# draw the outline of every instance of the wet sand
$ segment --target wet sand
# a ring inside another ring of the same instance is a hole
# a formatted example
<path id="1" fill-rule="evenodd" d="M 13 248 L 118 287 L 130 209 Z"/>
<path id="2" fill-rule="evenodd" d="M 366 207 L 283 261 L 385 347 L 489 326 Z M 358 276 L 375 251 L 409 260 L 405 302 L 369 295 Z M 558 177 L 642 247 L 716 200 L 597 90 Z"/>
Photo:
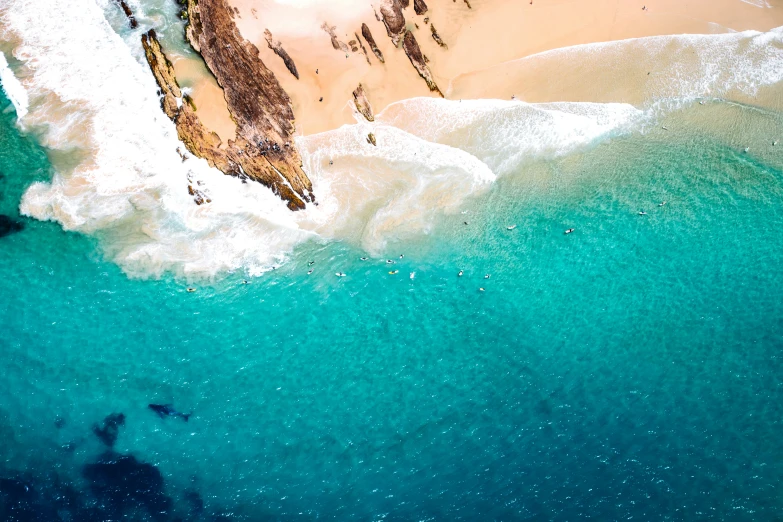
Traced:
<path id="1" fill-rule="evenodd" d="M 676 0 L 589 0 L 536 0 L 532 1 L 474 0 L 471 9 L 463 2 L 430 1 L 426 15 L 416 15 L 412 3 L 404 12 L 408 27 L 415 35 L 438 84 L 448 99 L 515 97 L 530 101 L 637 101 L 643 94 L 633 95 L 640 83 L 617 77 L 622 87 L 606 88 L 607 82 L 591 82 L 589 69 L 556 64 L 520 71 L 519 59 L 553 49 L 582 44 L 658 35 L 724 33 L 752 29 L 764 31 L 783 25 L 783 0 L 767 0 L 764 8 L 747 2 L 765 3 L 761 0 L 693 0 L 686 3 Z M 291 97 L 299 133 L 309 135 L 355 122 L 351 93 L 362 82 L 376 114 L 393 102 L 417 96 L 435 96 L 414 70 L 403 50 L 394 48 L 381 21 L 376 20 L 371 4 L 354 0 L 331 4 L 283 5 L 260 0 L 230 0 L 240 10 L 236 20 L 243 35 L 259 47 L 262 60 L 273 71 Z M 212 122 L 222 139 L 231 133 L 231 127 L 220 90 L 207 79 L 193 78 L 193 97 L 205 122 Z M 346 44 L 361 34 L 361 24 L 366 22 L 386 60 L 381 65 L 362 37 L 371 64 L 360 51 L 345 53 L 332 47 L 328 33 L 319 27 L 324 20 L 335 27 L 338 38 Z M 301 79 L 295 79 L 269 47 L 262 34 L 267 27 L 296 63 Z M 449 49 L 440 48 L 432 37 L 424 18 L 434 25 Z M 614 67 L 635 67 L 632 61 Z"/>

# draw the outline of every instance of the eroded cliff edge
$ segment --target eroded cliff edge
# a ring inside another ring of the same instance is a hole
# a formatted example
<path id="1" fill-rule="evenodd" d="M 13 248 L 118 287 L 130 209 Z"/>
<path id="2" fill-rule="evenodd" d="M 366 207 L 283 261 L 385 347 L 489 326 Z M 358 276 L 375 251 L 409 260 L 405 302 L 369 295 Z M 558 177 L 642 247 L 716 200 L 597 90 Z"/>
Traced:
<path id="1" fill-rule="evenodd" d="M 162 106 L 165 113 L 174 121 L 180 139 L 192 154 L 205 159 L 212 165 L 226 174 L 256 181 L 268 186 L 285 201 L 291 210 L 303 209 L 307 203 L 316 201 L 312 191 L 312 184 L 302 169 L 302 160 L 293 142 L 294 116 L 291 101 L 273 73 L 261 61 L 258 48 L 241 36 L 234 21 L 235 12 L 224 0 L 181 0 L 188 20 L 186 35 L 193 48 L 200 53 L 223 91 L 229 112 L 237 127 L 236 137 L 223 146 L 218 136 L 204 127 L 197 115 L 194 107 L 182 94 L 170 63 L 161 47 L 154 30 L 143 35 L 142 42 L 147 60 L 162 92 Z"/>

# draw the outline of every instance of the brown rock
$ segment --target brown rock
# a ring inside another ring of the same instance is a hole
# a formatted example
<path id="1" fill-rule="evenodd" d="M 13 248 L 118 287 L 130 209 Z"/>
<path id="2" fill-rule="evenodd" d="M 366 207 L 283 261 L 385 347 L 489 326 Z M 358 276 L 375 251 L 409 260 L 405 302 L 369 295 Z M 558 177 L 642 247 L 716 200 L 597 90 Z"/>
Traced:
<path id="1" fill-rule="evenodd" d="M 283 48 L 281 42 L 273 39 L 271 32 L 267 29 L 265 29 L 264 34 L 269 47 L 271 49 L 283 60 L 286 67 L 296 79 L 299 79 L 299 74 L 293 60 Z"/>
<path id="2" fill-rule="evenodd" d="M 194 200 L 197 205 L 201 205 L 207 203 L 211 203 L 211 200 L 205 193 L 198 189 L 193 187 L 192 185 L 188 185 L 188 191 L 191 196 L 193 196 Z"/>
<path id="3" fill-rule="evenodd" d="M 382 0 L 380 6 L 381 16 L 387 31 L 388 35 L 391 39 L 393 43 L 397 48 L 405 33 L 405 21 L 400 4 L 398 0 Z"/>
<path id="4" fill-rule="evenodd" d="M 337 37 L 336 32 L 336 26 L 331 26 L 326 22 L 324 22 L 321 27 L 325 31 L 330 35 L 331 42 L 335 50 L 339 50 L 343 52 L 348 53 L 349 49 L 345 43 L 340 41 Z"/>
<path id="5" fill-rule="evenodd" d="M 165 56 L 160 47 L 155 30 L 151 29 L 147 34 L 142 35 L 142 43 L 149 65 L 156 80 L 161 89 L 162 93 L 161 105 L 164 112 L 170 119 L 174 119 L 177 115 L 178 111 L 178 106 L 177 99 L 182 99 L 182 94 L 176 79 L 173 66 Z"/>
<path id="6" fill-rule="evenodd" d="M 369 121 L 374 121 L 374 117 L 371 105 L 367 97 L 362 84 L 359 85 L 353 92 L 354 103 L 358 111 Z"/>
<path id="7" fill-rule="evenodd" d="M 128 19 L 130 28 L 134 29 L 138 27 L 138 24 L 132 11 L 124 0 L 115 0 L 121 8 Z"/>
<path id="8" fill-rule="evenodd" d="M 357 33 L 355 33 L 356 42 L 357 42 L 366 60 L 369 65 L 372 65 L 371 60 L 370 62 L 369 56 L 361 40 L 361 39 Z"/>
<path id="9" fill-rule="evenodd" d="M 402 8 L 408 8 L 410 4 L 410 0 L 397 0 Z"/>
<path id="10" fill-rule="evenodd" d="M 442 93 L 434 81 L 431 72 L 426 64 L 427 60 L 421 51 L 415 37 L 411 31 L 406 31 L 403 40 L 403 47 L 410 61 L 419 74 L 425 81 L 431 91 L 436 92 L 443 98 Z"/>
<path id="11" fill-rule="evenodd" d="M 437 32 L 435 27 L 433 23 L 430 25 L 432 37 L 436 42 L 438 45 L 447 49 L 448 47 Z"/>
<path id="12" fill-rule="evenodd" d="M 417 15 L 421 15 L 425 14 L 428 10 L 428 8 L 424 1 L 425 0 L 414 0 L 414 8 L 415 12 Z M 426 24 L 426 19 L 425 22 Z"/>
<path id="13" fill-rule="evenodd" d="M 472 7 L 469 1 L 470 0 L 464 0 L 464 2 L 470 10 L 471 8 L 472 10 Z"/>
<path id="14" fill-rule="evenodd" d="M 314 201 L 311 183 L 301 168 L 302 162 L 296 147 L 286 145 L 292 141 L 294 130 L 291 102 L 274 75 L 261 61 L 256 47 L 242 38 L 233 21 L 233 12 L 223 0 L 187 0 L 188 24 L 186 34 L 193 47 L 199 51 L 223 90 L 229 112 L 237 125 L 236 139 L 229 141 L 226 147 L 221 148 L 221 139 L 202 125 L 191 103 L 178 103 L 181 93 L 170 63 L 166 58 L 153 30 L 143 36 L 142 41 L 147 59 L 163 94 L 162 105 L 165 113 L 175 122 L 179 138 L 193 155 L 201 157 L 226 174 L 256 181 L 268 186 L 286 202 L 291 210 L 305 208 L 305 202 Z"/>
<path id="15" fill-rule="evenodd" d="M 377 145 L 376 139 L 373 133 L 369 133 L 366 141 L 374 146 L 378 146 Z"/>
<path id="16" fill-rule="evenodd" d="M 362 25 L 362 35 L 365 39 L 373 52 L 378 59 L 381 63 L 385 63 L 385 61 L 382 53 L 378 47 L 372 35 L 368 26 L 364 22 Z"/>

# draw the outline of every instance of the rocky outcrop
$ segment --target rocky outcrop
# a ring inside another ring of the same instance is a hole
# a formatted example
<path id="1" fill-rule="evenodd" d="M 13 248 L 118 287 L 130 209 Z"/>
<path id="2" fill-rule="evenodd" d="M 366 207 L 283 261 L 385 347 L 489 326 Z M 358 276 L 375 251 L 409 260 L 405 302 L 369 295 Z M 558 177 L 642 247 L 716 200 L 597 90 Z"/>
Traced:
<path id="1" fill-rule="evenodd" d="M 225 173 L 260 182 L 269 187 L 284 200 L 292 210 L 303 209 L 306 202 L 314 201 L 311 183 L 302 169 L 302 160 L 292 141 L 295 129 L 293 112 L 290 99 L 274 75 L 261 61 L 258 48 L 242 37 L 233 19 L 235 12 L 222 0 L 187 0 L 187 18 L 186 35 L 192 47 L 201 55 L 223 91 L 228 109 L 237 126 L 236 139 L 229 141 L 226 148 L 220 149 L 220 139 L 202 125 L 189 103 L 181 103 L 174 118 L 181 139 L 192 153 L 204 158 Z M 157 40 L 148 36 L 145 51 L 155 74 L 155 63 L 167 62 Z M 177 84 L 172 71 L 168 74 L 156 74 L 156 79 L 160 76 L 172 76 L 174 83 L 159 84 L 165 92 L 164 85 L 170 85 L 171 96 L 177 97 L 172 86 Z M 167 104 L 164 92 L 164 111 Z M 160 56 L 156 57 L 155 46 Z"/>
<path id="2" fill-rule="evenodd" d="M 326 22 L 324 22 L 321 27 L 322 29 L 330 35 L 332 45 L 335 50 L 339 50 L 343 52 L 348 53 L 349 49 L 347 45 L 343 42 L 338 39 L 336 33 L 336 26 L 331 26 Z"/>
<path id="3" fill-rule="evenodd" d="M 430 25 L 432 37 L 436 42 L 438 45 L 447 49 L 448 47 L 442 39 L 438 33 L 433 23 Z"/>
<path id="4" fill-rule="evenodd" d="M 380 9 L 381 17 L 386 28 L 388 36 L 391 38 L 393 44 L 398 47 L 405 33 L 405 21 L 401 6 L 398 0 L 382 0 L 380 4 Z"/>
<path id="5" fill-rule="evenodd" d="M 428 61 L 421 51 L 415 37 L 411 31 L 406 31 L 403 40 L 403 47 L 410 61 L 419 74 L 425 81 L 431 92 L 436 92 L 443 98 L 443 94 L 433 80 L 431 72 L 426 64 Z"/>
<path id="6" fill-rule="evenodd" d="M 424 15 L 428 10 L 428 8 L 426 4 L 423 0 L 414 0 L 414 9 L 416 14 L 419 15 Z"/>
<path id="7" fill-rule="evenodd" d="M 362 84 L 360 84 L 353 92 L 354 103 L 358 111 L 369 121 L 374 121 L 374 117 L 371 105 L 367 97 Z"/>
<path id="8" fill-rule="evenodd" d="M 385 61 L 382 53 L 378 47 L 372 35 L 368 26 L 364 22 L 362 25 L 362 36 L 364 37 L 371 49 L 374 54 L 381 63 L 384 63 Z"/>
<path id="9" fill-rule="evenodd" d="M 410 0 L 397 0 L 401 7 L 404 8 L 408 8 L 410 4 Z"/>
<path id="10" fill-rule="evenodd" d="M 134 16 L 132 11 L 124 0 L 116 0 L 116 2 L 120 7 L 123 11 L 129 21 L 129 25 L 132 30 L 138 27 L 138 23 Z"/>
<path id="11" fill-rule="evenodd" d="M 372 65 L 365 47 L 362 42 L 360 37 L 357 32 L 356 34 L 355 32 L 355 37 L 358 44 L 366 60 L 369 65 Z"/>
<path id="12" fill-rule="evenodd" d="M 283 48 L 281 42 L 274 39 L 269 29 L 265 29 L 264 34 L 265 38 L 270 49 L 281 58 L 289 71 L 297 79 L 299 79 L 299 74 L 294 62 L 288 53 Z"/>
<path id="13" fill-rule="evenodd" d="M 153 29 L 141 37 L 147 60 L 159 86 L 162 94 L 161 104 L 164 112 L 175 124 L 179 138 L 193 155 L 204 159 L 212 166 L 229 175 L 238 177 L 244 181 L 250 179 L 268 186 L 286 202 L 292 211 L 305 208 L 305 202 L 314 201 L 310 182 L 301 170 L 301 160 L 296 149 L 290 144 L 290 135 L 293 131 L 292 119 L 285 118 L 286 113 L 278 107 L 260 107 L 262 103 L 280 102 L 288 98 L 269 98 L 274 92 L 267 93 L 265 98 L 251 90 L 236 92 L 227 88 L 225 81 L 219 81 L 224 90 L 231 117 L 237 122 L 237 137 L 224 147 L 218 135 L 208 130 L 202 123 L 196 113 L 195 107 L 183 94 L 177 82 L 172 64 L 166 57 Z M 189 183 L 188 190 L 198 204 L 209 203 L 209 197 Z M 235 96 L 240 96 L 244 91 L 249 100 L 256 99 L 256 107 L 245 107 L 238 105 Z M 283 119 L 272 119 L 276 114 L 275 110 L 281 111 Z M 239 75 L 240 81 L 249 81 L 245 75 Z M 202 50 L 209 48 L 202 44 Z"/>
<path id="14" fill-rule="evenodd" d="M 440 96 L 444 96 L 434 81 L 428 66 L 426 65 L 429 60 L 422 52 L 412 32 L 406 29 L 404 16 L 402 10 L 399 0 L 382 0 L 380 7 L 381 15 L 388 34 L 395 46 L 399 46 L 400 41 L 402 41 L 402 46 L 410 61 L 419 74 L 425 80 L 431 92 L 437 92 Z"/>

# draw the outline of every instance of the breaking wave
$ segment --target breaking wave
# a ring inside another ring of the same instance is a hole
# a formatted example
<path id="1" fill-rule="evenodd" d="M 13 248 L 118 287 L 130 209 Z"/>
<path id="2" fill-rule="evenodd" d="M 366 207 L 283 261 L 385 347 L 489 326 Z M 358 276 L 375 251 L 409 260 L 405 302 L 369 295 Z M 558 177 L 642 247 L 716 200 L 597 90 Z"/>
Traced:
<path id="1" fill-rule="evenodd" d="M 29 102 L 27 94 L 24 88 L 11 69 L 4 54 L 0 51 L 0 86 L 7 97 L 13 105 L 17 114 L 18 119 L 23 118 L 28 112 Z"/>
<path id="2" fill-rule="evenodd" d="M 181 159 L 175 127 L 161 111 L 155 81 L 135 48 L 112 29 L 101 6 L 93 0 L 74 0 L 56 16 L 29 0 L 7 0 L 0 9 L 4 40 L 19 42 L 13 52 L 27 70 L 22 83 L 1 78 L 23 121 L 45 129 L 41 139 L 51 149 L 79 151 L 84 158 L 76 167 L 59 167 L 50 183 L 34 183 L 22 198 L 21 212 L 38 219 L 56 221 L 66 229 L 98 236 L 107 255 L 132 275 L 155 277 L 167 272 L 184 277 L 206 277 L 240 268 L 256 275 L 283 261 L 295 246 L 309 240 L 344 240 L 380 255 L 388 240 L 428 232 L 439 215 L 457 211 L 467 198 L 482 194 L 497 177 L 508 174 L 525 162 L 561 156 L 634 128 L 646 113 L 628 104 L 561 103 L 536 105 L 500 100 L 459 101 L 413 99 L 391 105 L 372 123 L 362 122 L 324 133 L 297 138 L 306 170 L 312 181 L 320 204 L 293 214 L 267 188 L 223 175 L 198 158 Z M 213 203 L 197 207 L 186 187 L 195 183 L 208 193 Z M 780 43 L 780 32 L 733 36 L 749 46 L 759 39 Z M 765 74 L 777 79 L 783 67 L 775 71 L 755 71 L 747 86 Z M 734 65 L 744 59 L 738 43 L 733 60 Z M 376 135 L 377 148 L 366 143 L 369 131 Z M 603 44 L 603 52 L 609 52 L 614 44 Z M 654 39 L 655 45 L 665 45 L 666 40 Z"/>

